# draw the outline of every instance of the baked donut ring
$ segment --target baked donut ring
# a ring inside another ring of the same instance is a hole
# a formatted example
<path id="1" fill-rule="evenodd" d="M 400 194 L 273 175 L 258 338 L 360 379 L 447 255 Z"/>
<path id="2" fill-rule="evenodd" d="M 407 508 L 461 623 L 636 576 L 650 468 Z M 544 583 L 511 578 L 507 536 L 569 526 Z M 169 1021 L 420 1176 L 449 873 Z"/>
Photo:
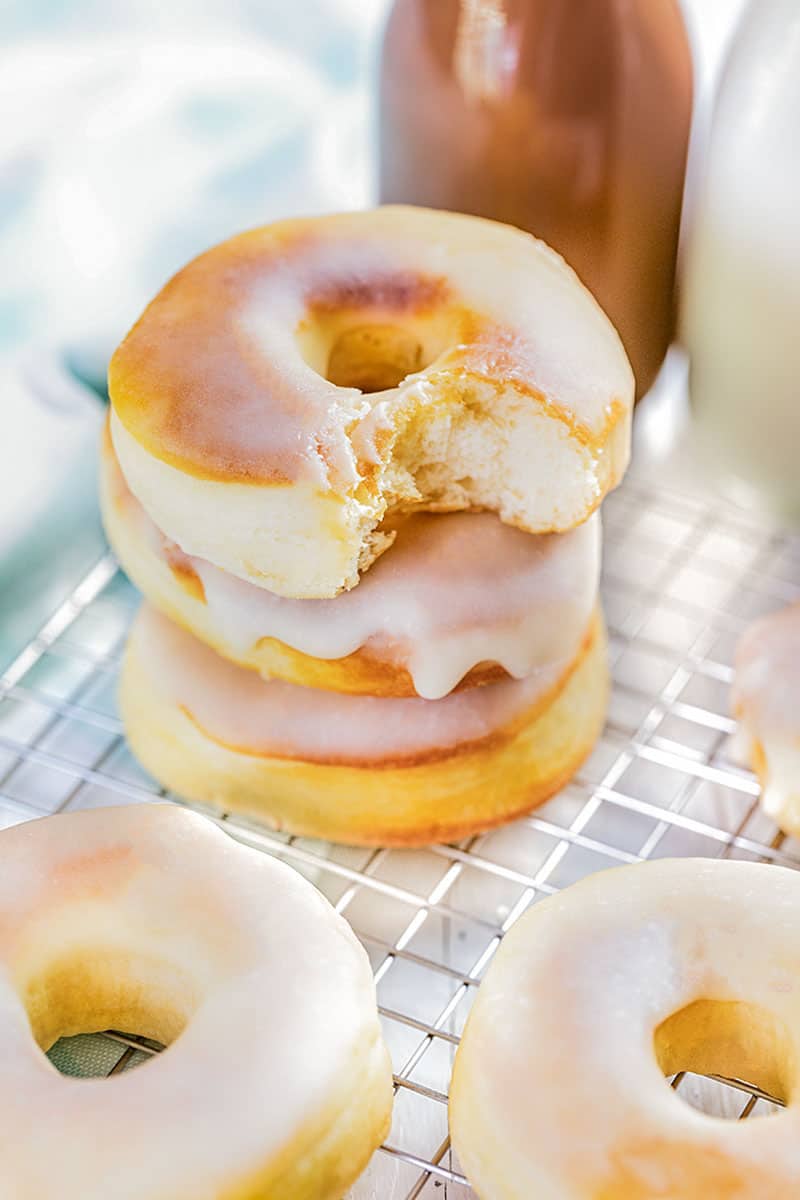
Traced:
<path id="1" fill-rule="evenodd" d="M 232 661 L 286 681 L 327 690 L 382 696 L 415 696 L 436 700 L 456 688 L 523 676 L 555 662 L 574 660 L 597 602 L 600 559 L 600 516 L 596 513 L 585 524 L 566 534 L 528 535 L 504 525 L 493 514 L 413 514 L 399 521 L 395 543 L 352 591 L 330 600 L 295 600 L 279 596 L 226 573 L 206 561 L 186 555 L 160 533 L 126 485 L 106 435 L 101 456 L 101 505 L 106 531 L 123 567 L 153 605 Z"/>
<path id="2" fill-rule="evenodd" d="M 289 832 L 349 843 L 412 845 L 454 839 L 511 819 L 546 799 L 570 778 L 594 745 L 604 722 L 608 689 L 608 670 L 602 619 L 595 615 L 576 659 L 544 669 L 529 678 L 460 691 L 438 701 L 339 695 L 264 679 L 229 662 L 146 605 L 133 625 L 124 659 L 119 703 L 130 746 L 143 765 L 163 784 L 187 798 L 246 812 Z"/>
<path id="3" fill-rule="evenodd" d="M 389 207 L 367 212 L 285 221 L 230 239 L 180 270 L 155 299 L 112 357 L 109 379 L 112 439 L 127 482 L 159 528 L 185 551 L 283 596 L 326 598 L 355 585 L 362 571 L 387 547 L 392 537 L 379 528 L 386 515 L 413 508 L 448 511 L 481 508 L 530 533 L 566 531 L 585 520 L 622 476 L 628 460 L 634 379 L 617 334 L 591 296 L 557 254 L 522 231 L 478 218 L 413 208 Z"/>
<path id="4" fill-rule="evenodd" d="M 90 810 L 29 822 L 0 833 L 0 1090 L 3 1101 L 0 1166 L 0 1195 L 12 1200 L 197 1200 L 339 1200 L 387 1132 L 392 1102 L 391 1068 L 379 1025 L 369 959 L 342 918 L 306 880 L 277 860 L 238 844 L 207 820 L 173 805 L 140 805 L 126 808 Z M 142 1034 L 170 1047 L 146 1065 L 106 1080 L 68 1079 L 57 1074 L 42 1054 L 59 1037 L 111 1028 Z"/>
<path id="5" fill-rule="evenodd" d="M 800 935 L 800 874 L 784 868 L 740 861 L 687 859 L 652 862 L 602 872 L 536 905 L 507 933 L 483 980 L 457 1052 L 449 1098 L 452 1142 L 478 1196 L 487 1200 L 785 1200 L 797 1195 L 800 1178 L 800 1107 L 796 1090 L 800 1065 L 800 1015 L 797 946 Z M 748 1122 L 725 1121 L 689 1107 L 664 1078 L 681 1070 L 744 1080 L 789 1104 L 781 1115 Z"/>
<path id="6" fill-rule="evenodd" d="M 756 621 L 746 630 L 737 647 L 732 702 L 733 713 L 739 720 L 742 746 L 761 783 L 761 806 L 783 831 L 800 835 L 800 602 Z"/>

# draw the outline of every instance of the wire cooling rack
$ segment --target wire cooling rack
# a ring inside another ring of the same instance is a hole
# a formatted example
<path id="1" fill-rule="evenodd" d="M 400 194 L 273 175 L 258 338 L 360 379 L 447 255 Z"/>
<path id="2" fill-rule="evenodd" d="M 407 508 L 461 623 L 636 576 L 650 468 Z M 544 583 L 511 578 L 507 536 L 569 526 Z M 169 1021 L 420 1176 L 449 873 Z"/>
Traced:
<path id="1" fill-rule="evenodd" d="M 775 531 L 737 508 L 657 484 L 639 474 L 611 496 L 603 507 L 606 542 L 603 587 L 615 684 L 607 728 L 590 760 L 558 797 L 516 824 L 462 842 L 415 851 L 356 849 L 282 836 L 252 822 L 216 813 L 233 835 L 251 845 L 285 859 L 313 880 L 353 925 L 373 964 L 385 1034 L 395 1063 L 396 1093 L 392 1132 L 351 1194 L 353 1200 L 464 1200 L 474 1196 L 448 1143 L 447 1092 L 454 1051 L 477 986 L 503 934 L 532 903 L 594 871 L 643 859 L 680 855 L 743 858 L 800 867 L 800 844 L 782 837 L 757 806 L 758 784 L 731 758 L 728 701 L 733 649 L 747 621 L 800 595 L 800 539 Z M 0 679 L 0 827 L 46 813 L 163 797 L 157 785 L 137 767 L 125 747 L 114 701 L 119 654 L 138 597 L 107 554 Z M 156 1048 L 138 1039 L 115 1034 L 60 1042 L 51 1055 L 63 1071 L 110 1075 L 142 1061 Z M 671 1081 L 688 1102 L 724 1116 L 747 1117 L 769 1111 L 772 1099 L 739 1082 L 720 1084 L 681 1074 Z"/>

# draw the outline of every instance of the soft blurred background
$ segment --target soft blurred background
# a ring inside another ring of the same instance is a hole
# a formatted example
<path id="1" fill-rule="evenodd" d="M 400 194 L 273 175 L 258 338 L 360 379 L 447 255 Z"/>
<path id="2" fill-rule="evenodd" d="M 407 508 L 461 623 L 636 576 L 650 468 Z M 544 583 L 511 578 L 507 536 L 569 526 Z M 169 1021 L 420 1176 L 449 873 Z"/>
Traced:
<path id="1" fill-rule="evenodd" d="M 390 0 L 126 0 L 6 0 L 0 7 L 0 372 L 3 391 L 3 425 L 0 437 L 0 667 L 96 558 L 102 543 L 94 501 L 94 447 L 102 411 L 99 400 L 109 353 L 151 294 L 185 259 L 236 230 L 282 215 L 363 206 L 375 199 L 376 83 L 379 43 Z M 701 155 L 708 101 L 727 40 L 742 6 L 741 0 L 685 0 L 699 81 L 694 157 Z"/>

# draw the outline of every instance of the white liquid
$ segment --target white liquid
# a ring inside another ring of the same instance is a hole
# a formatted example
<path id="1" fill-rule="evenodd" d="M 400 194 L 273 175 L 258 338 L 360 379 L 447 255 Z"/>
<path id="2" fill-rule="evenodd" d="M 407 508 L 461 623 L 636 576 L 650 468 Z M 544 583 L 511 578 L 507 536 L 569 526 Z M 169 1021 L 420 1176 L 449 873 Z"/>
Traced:
<path id="1" fill-rule="evenodd" d="M 800 439 L 800 4 L 795 0 L 756 0 L 748 9 L 725 70 L 714 121 L 707 174 L 689 244 L 682 332 L 691 355 L 690 391 L 701 445 L 727 472 L 745 482 L 768 506 L 800 515 L 800 473 L 797 466 L 797 446 Z"/>
<path id="2" fill-rule="evenodd" d="M 545 669 L 570 663 L 577 656 L 597 601 L 602 537 L 599 513 L 567 534 L 530 535 L 508 526 L 491 513 L 415 514 L 399 522 L 393 546 L 367 571 L 357 587 L 332 599 L 300 600 L 281 597 L 227 573 L 203 559 L 187 556 L 168 543 L 128 488 L 114 457 L 105 460 L 115 497 L 153 552 L 170 562 L 178 554 L 202 581 L 209 615 L 226 642 L 244 656 L 263 638 L 274 638 L 312 657 L 334 660 L 364 648 L 377 660 L 407 668 L 419 696 L 434 701 L 447 695 L 478 663 L 497 663 L 516 680 Z"/>
<path id="3" fill-rule="evenodd" d="M 599 514 L 568 534 L 528 535 L 504 525 L 492 513 L 446 515 L 416 514 L 401 528 L 394 546 L 364 575 L 358 587 L 331 600 L 290 600 L 246 583 L 197 558 L 190 561 L 204 585 L 209 610 L 228 641 L 244 653 L 266 635 L 319 659 L 339 659 L 365 646 L 378 659 L 403 664 L 411 674 L 417 694 L 432 701 L 445 696 L 480 662 L 496 662 L 516 679 L 575 658 L 597 599 L 601 535 Z"/>

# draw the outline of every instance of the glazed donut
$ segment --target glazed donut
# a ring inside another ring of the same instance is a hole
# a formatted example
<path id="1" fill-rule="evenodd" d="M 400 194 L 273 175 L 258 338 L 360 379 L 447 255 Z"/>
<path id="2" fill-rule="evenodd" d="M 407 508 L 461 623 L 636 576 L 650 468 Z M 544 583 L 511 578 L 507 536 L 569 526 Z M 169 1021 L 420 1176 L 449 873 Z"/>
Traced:
<path id="1" fill-rule="evenodd" d="M 190 799 L 252 814 L 292 833 L 360 844 L 422 844 L 457 838 L 507 820 L 543 801 L 567 781 L 593 747 L 603 723 L 608 692 L 608 670 L 601 618 L 595 615 L 575 660 L 544 668 L 533 676 L 461 691 L 437 701 L 340 695 L 268 680 L 229 662 L 151 608 L 144 605 L 130 633 L 121 676 L 120 707 L 130 747 L 146 769 L 165 786 Z"/>
<path id="2" fill-rule="evenodd" d="M 368 571 L 357 588 L 331 600 L 295 600 L 278 596 L 186 554 L 162 535 L 127 487 L 106 436 L 101 457 L 101 506 L 108 537 L 124 568 L 151 603 L 230 660 L 293 683 L 340 692 L 440 698 L 459 686 L 523 677 L 553 663 L 576 658 L 597 600 L 600 559 L 600 514 L 568 534 L 528 535 L 504 525 L 493 514 L 414 514 L 398 521 L 397 536 L 391 550 Z"/>
<path id="3" fill-rule="evenodd" d="M 732 702 L 733 711 L 740 723 L 740 743 L 761 783 L 761 803 L 766 813 L 785 831 L 800 835 L 800 602 L 756 621 L 746 630 L 737 647 Z"/>
<path id="4" fill-rule="evenodd" d="M 783 1200 L 796 1195 L 800 1178 L 800 1110 L 796 1090 L 800 1057 L 800 1012 L 796 946 L 800 935 L 800 874 L 784 868 L 740 861 L 682 859 L 639 864 L 599 873 L 536 905 L 507 933 L 480 987 L 456 1056 L 450 1096 L 452 1142 L 478 1196 L 487 1200 Z M 781 1116 L 746 1122 L 725 1121 L 692 1109 L 664 1079 L 681 1070 L 743 1080 L 790 1104 Z"/>
<path id="5" fill-rule="evenodd" d="M 380 522 L 401 509 L 489 509 L 510 524 L 533 533 L 569 530 L 586 519 L 621 477 L 628 460 L 634 380 L 620 341 L 599 307 L 558 255 L 525 233 L 475 217 L 389 206 L 369 212 L 284 221 L 231 239 L 187 265 L 156 297 L 113 356 L 109 378 L 112 440 L 129 486 L 161 530 L 184 551 L 281 595 L 297 598 L 328 598 L 358 583 L 358 576 L 392 541 Z"/>
<path id="6" fill-rule="evenodd" d="M 2 1104 L 0 1195 L 7 1200 L 197 1200 L 339 1200 L 387 1132 L 392 1100 L 391 1066 L 380 1031 L 369 959 L 345 922 L 310 884 L 283 863 L 236 843 L 207 820 L 171 804 L 90 810 L 29 822 L 0 833 L 0 1092 Z M 41 1053 L 62 1036 L 113 1028 L 146 1036 L 170 1047 L 145 1066 L 104 1080 L 68 1079 L 56 1073 Z"/>

